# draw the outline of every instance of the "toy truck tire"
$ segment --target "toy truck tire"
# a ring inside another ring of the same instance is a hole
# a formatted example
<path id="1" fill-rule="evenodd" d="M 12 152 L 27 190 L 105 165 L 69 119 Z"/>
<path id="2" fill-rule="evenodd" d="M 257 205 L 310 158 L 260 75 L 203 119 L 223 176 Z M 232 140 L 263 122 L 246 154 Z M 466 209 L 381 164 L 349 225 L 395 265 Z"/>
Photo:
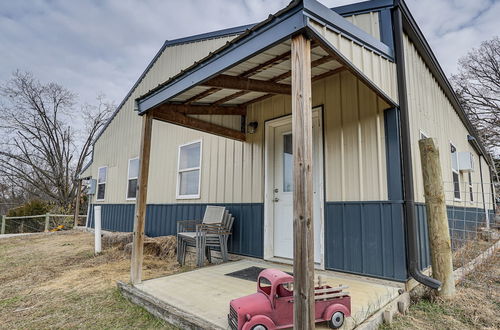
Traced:
<path id="1" fill-rule="evenodd" d="M 338 311 L 334 313 L 331 318 L 329 324 L 331 328 L 336 329 L 340 328 L 343 325 L 344 321 L 344 315 L 342 312 Z"/>
<path id="2" fill-rule="evenodd" d="M 350 314 L 349 310 L 343 305 L 341 304 L 333 304 L 326 309 L 324 313 L 324 318 L 325 320 L 329 320 L 329 323 L 328 321 L 330 327 L 336 329 L 341 327 L 344 322 L 346 314 L 348 317 Z M 341 316 L 338 314 L 339 312 Z"/>
<path id="3" fill-rule="evenodd" d="M 273 321 L 267 317 L 263 315 L 257 315 L 253 317 L 248 321 L 248 322 L 244 324 L 242 330 L 262 330 L 260 329 L 267 330 L 272 330 L 276 329 L 276 327 Z"/>

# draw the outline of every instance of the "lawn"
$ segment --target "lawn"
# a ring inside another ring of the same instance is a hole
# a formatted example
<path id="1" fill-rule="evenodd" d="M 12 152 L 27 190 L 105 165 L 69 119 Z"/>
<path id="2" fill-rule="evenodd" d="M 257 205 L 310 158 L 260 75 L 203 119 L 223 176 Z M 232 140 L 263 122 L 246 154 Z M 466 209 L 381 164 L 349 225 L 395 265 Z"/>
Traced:
<path id="1" fill-rule="evenodd" d="M 394 324 L 380 326 L 383 330 L 406 329 L 500 329 L 500 251 L 498 251 L 468 276 L 464 282 L 457 286 L 457 294 L 453 300 L 444 300 L 432 298 L 428 295 L 418 299 L 414 299 L 407 315 L 403 316 L 396 316 Z"/>
<path id="2" fill-rule="evenodd" d="M 144 310 L 132 304 L 122 297 L 116 287 L 116 280 L 128 281 L 130 262 L 130 258 L 124 252 L 114 249 L 105 250 L 101 255 L 93 256 L 93 236 L 89 233 L 72 231 L 64 232 L 0 239 L 0 324 L 0 328 L 19 329 L 76 328 L 138 328 L 173 329 L 172 326 L 152 316 Z M 174 260 L 167 260 L 146 256 L 144 262 L 144 278 L 152 278 L 183 271 Z"/>

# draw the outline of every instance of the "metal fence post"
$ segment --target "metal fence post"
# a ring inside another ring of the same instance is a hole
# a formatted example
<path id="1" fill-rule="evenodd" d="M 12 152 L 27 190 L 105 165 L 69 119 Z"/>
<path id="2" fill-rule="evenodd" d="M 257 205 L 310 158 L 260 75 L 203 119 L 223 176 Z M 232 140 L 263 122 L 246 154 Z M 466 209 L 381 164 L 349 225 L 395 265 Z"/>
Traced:
<path id="1" fill-rule="evenodd" d="M 50 215 L 48 212 L 45 216 L 45 227 L 44 231 L 47 232 L 49 231 L 50 219 Z"/>
<path id="2" fill-rule="evenodd" d="M 3 234 L 1 235 L 5 234 L 6 217 L 6 215 L 2 215 L 1 230 L 0 234 Z"/>

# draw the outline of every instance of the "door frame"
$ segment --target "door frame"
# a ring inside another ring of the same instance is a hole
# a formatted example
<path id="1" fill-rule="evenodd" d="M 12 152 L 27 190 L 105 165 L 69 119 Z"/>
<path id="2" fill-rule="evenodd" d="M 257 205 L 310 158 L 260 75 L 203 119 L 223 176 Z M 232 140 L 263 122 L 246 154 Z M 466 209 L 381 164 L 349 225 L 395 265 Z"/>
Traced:
<path id="1" fill-rule="evenodd" d="M 289 264 L 293 263 L 293 260 L 274 256 L 274 204 L 273 200 L 274 176 L 274 135 L 272 131 L 275 127 L 283 125 L 290 122 L 292 114 L 269 120 L 265 122 L 265 132 L 264 137 L 265 141 L 264 152 L 264 179 L 265 183 L 264 192 L 264 259 Z M 318 117 L 320 123 L 318 156 L 319 160 L 319 188 L 318 195 L 320 199 L 320 263 L 315 263 L 315 269 L 325 269 L 325 262 L 324 211 L 324 167 L 324 136 L 323 113 L 323 105 L 312 107 L 312 114 L 313 118 Z"/>

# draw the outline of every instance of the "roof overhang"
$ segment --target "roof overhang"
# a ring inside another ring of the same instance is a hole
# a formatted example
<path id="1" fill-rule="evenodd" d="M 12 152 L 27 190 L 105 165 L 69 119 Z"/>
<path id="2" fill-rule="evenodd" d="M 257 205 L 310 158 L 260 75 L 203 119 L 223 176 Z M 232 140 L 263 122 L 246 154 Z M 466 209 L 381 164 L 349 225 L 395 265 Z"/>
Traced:
<path id="1" fill-rule="evenodd" d="M 377 56 L 388 62 L 393 63 L 393 52 L 391 48 L 354 25 L 338 14 L 314 0 L 295 1 L 274 15 L 249 29 L 232 41 L 164 83 L 136 100 L 136 109 L 142 114 L 165 103 L 190 103 L 194 102 L 221 105 L 213 98 L 207 98 L 211 94 L 217 93 L 223 101 L 229 96 L 228 91 L 239 91 L 247 94 L 247 99 L 241 98 L 222 105 L 246 105 L 250 91 L 254 101 L 259 99 L 258 92 L 264 92 L 266 87 L 261 90 L 242 90 L 242 86 L 263 85 L 266 80 L 276 85 L 286 85 L 286 80 L 273 80 L 271 74 L 274 69 L 282 69 L 277 64 L 275 68 L 267 67 L 268 77 L 260 70 L 255 79 L 242 76 L 253 62 L 257 67 L 265 64 L 267 55 L 274 52 L 276 57 L 281 56 L 275 52 L 282 50 L 281 58 L 286 60 L 286 52 L 290 50 L 290 38 L 299 33 L 307 34 L 319 48 L 313 54 L 312 60 L 321 62 L 321 57 L 330 56 L 332 60 L 329 65 L 323 63 L 316 70 L 319 75 L 343 66 L 356 75 L 388 103 L 393 106 L 397 105 L 395 98 L 365 73 L 359 63 L 352 61 L 322 31 L 323 29 L 339 36 L 338 38 L 352 43 L 361 49 L 360 56 Z M 225 83 L 231 80 L 236 84 L 236 77 L 240 78 L 240 83 L 221 91 L 228 85 L 221 85 L 221 77 L 226 78 Z M 219 85 L 214 83 L 218 79 Z"/>

